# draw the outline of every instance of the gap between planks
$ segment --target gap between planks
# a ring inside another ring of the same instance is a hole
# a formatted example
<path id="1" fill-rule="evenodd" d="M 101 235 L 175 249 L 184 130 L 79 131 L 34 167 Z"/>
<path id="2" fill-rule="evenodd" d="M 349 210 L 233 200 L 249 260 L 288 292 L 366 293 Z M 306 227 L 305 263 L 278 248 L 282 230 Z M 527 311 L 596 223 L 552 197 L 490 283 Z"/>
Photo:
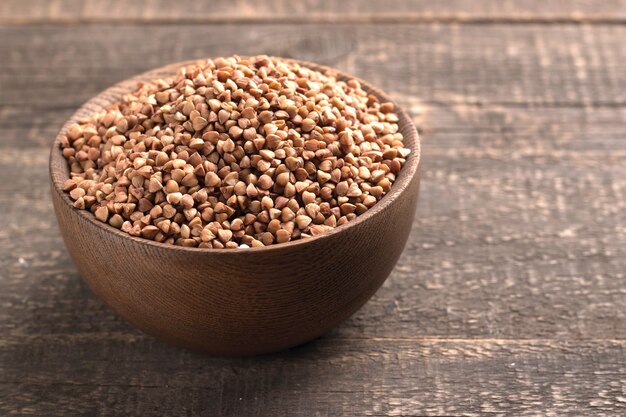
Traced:
<path id="1" fill-rule="evenodd" d="M 579 343 L 586 344 L 606 343 L 626 345 L 626 338 L 569 338 L 565 337 L 551 338 L 470 338 L 449 337 L 407 336 L 394 337 L 339 336 L 327 335 L 314 340 L 324 340 L 331 343 L 335 341 L 339 342 L 364 341 L 387 343 L 388 342 L 414 342 L 427 344 L 452 343 L 468 345 L 489 344 L 517 345 L 528 344 L 549 344 L 553 345 Z M 164 343 L 155 338 L 141 333 L 137 334 L 118 332 L 110 333 L 54 333 L 48 334 L 40 333 L 36 334 L 16 333 L 9 333 L 13 339 L 22 338 L 52 339 L 59 338 L 67 339 L 71 338 L 78 339 L 132 341 L 155 341 L 159 343 Z M 0 341 L 0 346 L 9 344 L 6 339 Z"/>
<path id="2" fill-rule="evenodd" d="M 309 16 L 248 17 L 244 16 L 238 17 L 218 15 L 214 16 L 184 17 L 163 18 L 159 17 L 127 17 L 113 18 L 91 17 L 12 17 L 0 16 L 0 25 L 69 25 L 92 24 L 121 25 L 131 24 L 154 25 L 183 25 L 202 24 L 225 25 L 238 24 L 242 23 L 264 25 L 291 24 L 407 24 L 451 24 L 474 25 L 498 25 L 502 24 L 517 25 L 528 25 L 532 24 L 549 25 L 626 25 L 626 19 L 619 17 L 604 16 L 588 17 L 584 16 L 554 17 L 521 16 L 517 17 L 507 16 L 480 17 L 448 16 L 374 15 L 346 16 L 319 14 L 313 14 Z"/>

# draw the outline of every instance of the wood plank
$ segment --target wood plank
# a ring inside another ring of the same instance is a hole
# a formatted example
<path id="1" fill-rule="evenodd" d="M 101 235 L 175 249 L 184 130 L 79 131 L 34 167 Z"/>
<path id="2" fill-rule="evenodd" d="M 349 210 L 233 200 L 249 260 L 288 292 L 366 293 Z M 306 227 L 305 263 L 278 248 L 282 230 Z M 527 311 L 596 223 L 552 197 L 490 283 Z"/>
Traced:
<path id="1" fill-rule="evenodd" d="M 134 25 L 18 26 L 0 26 L 0 37 L 11 41 L 0 44 L 0 55 L 13 57 L 0 62 L 0 105 L 27 105 L 73 107 L 115 82 L 140 72 L 172 62 L 201 57 L 265 52 L 269 54 L 318 61 L 357 75 L 395 95 L 404 95 L 423 102 L 557 106 L 620 106 L 626 104 L 626 51 L 621 40 L 626 38 L 626 26 L 529 25 L 525 26 L 495 25 L 486 26 L 424 25 L 258 25 L 216 25 L 155 26 L 148 29 Z"/>
<path id="2" fill-rule="evenodd" d="M 476 155 L 489 156 L 500 153 L 516 158 L 523 156 L 549 156 L 558 157 L 569 155 L 621 156 L 626 135 L 626 106 L 590 107 L 556 107 L 552 108 L 519 106 L 430 103 L 422 102 L 404 94 L 395 94 L 395 98 L 411 115 L 427 145 L 427 152 L 445 152 L 462 156 Z M 65 120 L 69 118 L 76 108 L 66 107 L 13 106 L 7 105 L 0 107 L 0 129 L 3 133 L 0 147 L 9 148 L 13 146 L 40 148 L 45 150 Z"/>
<path id="3" fill-rule="evenodd" d="M 6 395 L 0 398 L 0 414 L 61 416 L 166 415 L 283 416 L 314 416 L 342 415 L 349 416 L 532 415 L 620 415 L 626 411 L 623 389 L 626 383 L 624 363 L 625 341 L 571 342 L 534 341 L 514 342 L 494 340 L 469 341 L 397 340 L 319 340 L 284 354 L 238 359 L 214 359 L 161 345 L 140 337 L 124 337 L 104 333 L 99 337 L 77 335 L 70 337 L 12 335 L 0 342 L 0 388 Z"/>
<path id="4" fill-rule="evenodd" d="M 304 2 L 281 0 L 269 2 L 259 2 L 248 0 L 219 0 L 208 3 L 186 0 L 173 2 L 165 0 L 145 0 L 129 2 L 118 0 L 103 2 L 95 0 L 52 0 L 48 1 L 26 0 L 4 0 L 0 5 L 0 22 L 22 23 L 45 22 L 70 23 L 81 22 L 129 21 L 140 22 L 202 22 L 221 23 L 225 21 L 284 22 L 314 22 L 379 21 L 466 22 L 487 23 L 493 21 L 522 22 L 623 22 L 626 18 L 626 2 L 619 0 L 592 2 L 585 0 L 559 1 L 527 0 L 523 2 L 491 0 L 480 0 L 469 3 L 459 0 L 447 0 L 434 2 L 425 0 L 396 0 L 390 5 L 383 2 L 373 2 L 366 0 L 345 0 L 340 2 L 328 0 L 311 0 Z"/>

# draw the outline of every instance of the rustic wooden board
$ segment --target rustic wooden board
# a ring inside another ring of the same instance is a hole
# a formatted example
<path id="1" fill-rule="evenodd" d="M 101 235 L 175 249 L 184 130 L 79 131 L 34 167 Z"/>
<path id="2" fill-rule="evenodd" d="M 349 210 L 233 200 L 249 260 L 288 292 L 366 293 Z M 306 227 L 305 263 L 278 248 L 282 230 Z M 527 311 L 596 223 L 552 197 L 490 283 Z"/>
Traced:
<path id="1" fill-rule="evenodd" d="M 281 16 L 263 16 L 253 2 L 218 3 L 195 24 L 184 9 L 167 25 L 127 25 L 114 2 L 107 17 L 98 2 L 75 13 L 60 2 L 50 2 L 46 12 L 29 2 L 11 3 L 0 3 L 0 19 L 11 24 L 0 28 L 0 71 L 0 415 L 284 415 L 367 415 L 382 416 L 453 415 L 623 415 L 626 411 L 626 129 L 626 56 L 623 2 L 489 2 L 463 10 L 459 2 L 398 3 L 402 15 L 415 5 L 411 19 L 469 19 L 473 24 L 328 24 L 279 22 Z M 171 61 L 234 52 L 242 54 L 262 52 L 319 61 L 359 75 L 389 91 L 413 116 L 423 137 L 424 169 L 420 206 L 410 241 L 390 279 L 362 310 L 324 338 L 290 352 L 258 358 L 213 359 L 172 348 L 139 333 L 112 314 L 82 283 L 63 246 L 50 206 L 47 182 L 48 145 L 61 124 L 82 101 L 118 80 Z M 327 22 L 346 6 L 357 21 L 379 10 L 358 2 L 301 2 L 295 9 L 327 4 Z M 146 12 L 124 15 L 158 24 L 156 11 L 170 3 L 154 1 Z M 237 19 L 274 19 L 278 25 L 231 23 Z M 249 7 L 248 17 L 226 17 L 234 7 Z M 580 10 L 590 25 L 567 24 Z M 32 21 L 50 18 L 55 24 L 17 24 L 22 17 Z M 116 24 L 77 24 L 118 17 Z M 268 15 L 281 10 L 278 6 L 264 6 Z M 200 23 L 231 19 L 216 26 Z M 77 25 L 58 24 L 68 19 Z"/>
<path id="2" fill-rule="evenodd" d="M 0 44 L 0 55 L 14 58 L 0 61 L 0 85 L 4 86 L 0 104 L 60 106 L 74 108 L 91 96 L 114 82 L 164 64 L 183 60 L 236 53 L 243 55 L 263 53 L 320 62 L 360 76 L 392 94 L 405 97 L 403 104 L 408 106 L 425 102 L 559 106 L 612 106 L 626 104 L 625 48 L 626 26 L 606 25 L 491 25 L 487 26 L 473 25 L 404 24 L 388 25 L 334 24 L 314 25 L 256 25 L 232 24 L 220 26 L 197 24 L 180 26 L 88 25 L 8 26 L 0 27 L 0 38 L 10 40 Z"/>
<path id="3" fill-rule="evenodd" d="M 385 3 L 366 0 L 314 0 L 302 1 L 274 0 L 270 2 L 261 2 L 249 0 L 216 0 L 209 2 L 200 2 L 192 0 L 143 0 L 130 2 L 118 0 L 104 2 L 96 0 L 60 0 L 50 1 L 28 0 L 4 0 L 0 5 L 0 22 L 8 23 L 45 22 L 57 22 L 61 23 L 82 22 L 132 21 L 139 22 L 203 22 L 218 23 L 240 21 L 267 22 L 311 22 L 334 21 L 344 23 L 348 21 L 424 21 L 488 23 L 494 21 L 519 22 L 623 22 L 626 18 L 626 3 L 622 0 L 606 0 L 599 2 L 584 0 L 527 0 L 523 1 L 479 0 L 470 2 L 459 0 L 430 1 L 426 0 L 395 0 Z"/>
<path id="4" fill-rule="evenodd" d="M 115 416 L 120 415 L 323 416 L 563 415 L 622 415 L 626 410 L 623 389 L 626 382 L 624 362 L 625 341 L 568 342 L 542 341 L 503 342 L 498 340 L 444 341 L 421 339 L 366 340 L 320 340 L 283 354 L 241 359 L 213 359 L 168 347 L 141 337 L 101 333 L 98 337 L 80 334 L 47 338 L 20 336 L 3 337 L 0 347 L 0 359 L 12 362 L 0 376 L 0 388 L 7 394 L 0 398 L 0 412 L 13 411 L 22 415 L 81 415 Z M 14 361 L 27 351 L 28 362 Z"/>
<path id="5" fill-rule="evenodd" d="M 623 149 L 626 132 L 626 106 L 612 105 L 598 107 L 572 106 L 549 107 L 510 105 L 484 105 L 449 103 L 428 103 L 397 92 L 393 97 L 409 111 L 423 136 L 427 152 L 445 152 L 458 155 L 462 152 L 480 152 L 484 157 L 499 151 L 506 153 L 515 152 L 511 157 L 537 155 L 552 156 L 591 154 L 601 157 L 619 156 Z M 51 137 L 57 134 L 62 122 L 77 109 L 70 106 L 48 106 L 45 102 L 38 105 L 5 105 L 0 108 L 0 128 L 3 133 L 3 141 L 0 145 L 8 147 L 19 144 L 23 147 L 38 147 L 47 150 Z M 11 93 L 16 84 L 8 82 L 3 92 Z M 109 75 L 112 84 L 118 78 L 114 75 Z"/>

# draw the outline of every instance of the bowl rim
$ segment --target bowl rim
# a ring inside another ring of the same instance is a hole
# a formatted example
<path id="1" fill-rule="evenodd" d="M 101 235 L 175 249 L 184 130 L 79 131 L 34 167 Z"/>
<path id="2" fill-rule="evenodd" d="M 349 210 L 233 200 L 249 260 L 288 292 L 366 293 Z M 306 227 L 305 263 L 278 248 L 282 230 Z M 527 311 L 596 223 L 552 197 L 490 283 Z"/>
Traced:
<path id="1" fill-rule="evenodd" d="M 63 163 L 67 164 L 60 147 L 60 137 L 66 134 L 70 126 L 85 116 L 83 113 L 85 108 L 91 106 L 103 108 L 115 102 L 103 97 L 112 95 L 120 99 L 122 95 L 131 92 L 142 82 L 175 74 L 176 70 L 186 66 L 204 62 L 215 57 L 210 57 L 181 61 L 149 70 L 118 82 L 92 97 L 82 104 L 63 125 L 52 144 L 49 160 L 49 173 L 53 190 L 69 208 L 76 211 L 83 219 L 115 237 L 127 239 L 136 243 L 150 245 L 157 248 L 179 252 L 218 255 L 275 253 L 300 246 L 309 245 L 322 240 L 331 238 L 361 224 L 374 217 L 380 215 L 406 190 L 415 176 L 419 174 L 421 166 L 421 148 L 419 135 L 409 114 L 383 91 L 358 77 L 332 67 L 298 59 L 269 56 L 270 58 L 292 63 L 322 72 L 332 72 L 338 80 L 357 80 L 368 94 L 372 94 L 383 102 L 393 102 L 394 111 L 399 117 L 399 130 L 407 130 L 410 143 L 411 152 L 389 192 L 382 197 L 374 206 L 353 220 L 317 236 L 266 246 L 245 248 L 207 248 L 189 247 L 167 244 L 144 238 L 133 236 L 98 220 L 90 211 L 75 208 L 68 194 L 63 191 L 64 181 L 69 178 L 69 166 L 66 175 L 63 169 L 55 168 L 55 164 Z M 255 57 L 234 55 L 244 59 Z"/>

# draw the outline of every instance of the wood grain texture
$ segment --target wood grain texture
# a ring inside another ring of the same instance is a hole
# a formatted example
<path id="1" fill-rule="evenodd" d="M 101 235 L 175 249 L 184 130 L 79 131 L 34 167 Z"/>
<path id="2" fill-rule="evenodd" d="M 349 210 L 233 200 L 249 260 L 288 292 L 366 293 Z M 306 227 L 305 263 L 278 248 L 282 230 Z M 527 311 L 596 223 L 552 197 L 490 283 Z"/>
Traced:
<path id="1" fill-rule="evenodd" d="M 445 16 L 478 15 L 466 25 L 442 24 L 320 24 L 240 25 L 227 17 L 218 28 L 185 20 L 182 25 L 137 27 L 122 24 L 0 26 L 0 60 L 0 332 L 0 415 L 285 415 L 372 415 L 376 416 L 461 415 L 625 415 L 626 340 L 626 92 L 623 2 L 557 2 L 492 2 L 497 9 L 478 8 L 482 3 L 432 2 L 407 18 L 419 23 L 426 13 L 452 4 Z M 315 60 L 354 73 L 385 89 L 410 112 L 421 133 L 425 161 L 419 211 L 406 249 L 387 282 L 357 314 L 324 338 L 285 354 L 237 360 L 210 359 L 169 347 L 134 330 L 103 305 L 82 282 L 63 245 L 51 209 L 47 185 L 48 145 L 60 126 L 83 101 L 117 81 L 168 62 L 234 51 L 242 54 L 264 52 Z M 572 25 L 570 6 L 583 11 L 582 20 L 604 19 L 606 24 Z M 393 12 L 373 8 L 353 11 L 352 20 L 363 22 L 360 14 Z M 534 4 L 552 13 L 549 18 L 538 17 Z M 128 14 L 127 20 L 145 21 L 145 16 Z M 66 18 L 49 11 L 58 24 Z M 501 6 L 516 12 L 503 16 Z"/>
<path id="2" fill-rule="evenodd" d="M 0 343 L 0 364 L 29 352 L 28 363 L 13 363 L 0 373 L 0 389 L 6 393 L 6 400 L 0 399 L 0 412 L 13 411 L 22 415 L 60 415 L 111 416 L 126 415 L 279 416 L 403 416 L 512 415 L 536 416 L 589 415 L 620 416 L 626 409 L 623 390 L 626 383 L 624 359 L 626 348 L 624 341 L 569 342 L 549 341 L 524 341 L 515 343 L 492 340 L 467 341 L 327 339 L 317 341 L 284 354 L 247 359 L 213 359 L 168 347 L 140 336 L 126 337 L 104 333 L 98 337 L 76 334 L 72 339 L 10 336 Z M 68 348 L 73 360 L 68 362 Z"/>
<path id="3" fill-rule="evenodd" d="M 0 62 L 0 105 L 30 105 L 77 108 L 81 103 L 113 83 L 164 64 L 188 59 L 232 54 L 251 55 L 262 53 L 317 62 L 335 67 L 371 82 L 390 94 L 406 97 L 404 107 L 421 103 L 498 104 L 545 106 L 614 106 L 626 104 L 626 54 L 622 39 L 626 38 L 626 26 L 530 25 L 517 26 L 501 25 L 480 26 L 387 24 L 375 25 L 257 25 L 232 24 L 223 26 L 206 25 L 156 26 L 148 30 L 134 25 L 0 26 L 0 38 L 10 40 L 0 44 L 0 55 L 13 57 Z M 30 88 L 37 79 L 37 89 Z"/>
<path id="4" fill-rule="evenodd" d="M 527 0 L 523 1 L 479 0 L 470 2 L 459 0 L 428 1 L 424 0 L 396 0 L 386 3 L 363 0 L 310 0 L 297 2 L 286 0 L 276 0 L 269 2 L 260 2 L 249 0 L 215 0 L 208 2 L 200 2 L 192 0 L 181 0 L 174 2 L 163 0 L 144 0 L 128 2 L 121 0 L 103 2 L 96 0 L 54 0 L 50 1 L 30 0 L 4 0 L 0 5 L 0 23 L 60 23 L 130 21 L 141 23 L 164 23 L 203 22 L 217 24 L 236 21 L 281 23 L 286 22 L 334 22 L 361 21 L 366 22 L 391 21 L 487 23 L 501 21 L 513 23 L 536 22 L 622 22 L 626 20 L 626 3 L 622 0 L 606 0 L 599 2 L 584 0 Z"/>

